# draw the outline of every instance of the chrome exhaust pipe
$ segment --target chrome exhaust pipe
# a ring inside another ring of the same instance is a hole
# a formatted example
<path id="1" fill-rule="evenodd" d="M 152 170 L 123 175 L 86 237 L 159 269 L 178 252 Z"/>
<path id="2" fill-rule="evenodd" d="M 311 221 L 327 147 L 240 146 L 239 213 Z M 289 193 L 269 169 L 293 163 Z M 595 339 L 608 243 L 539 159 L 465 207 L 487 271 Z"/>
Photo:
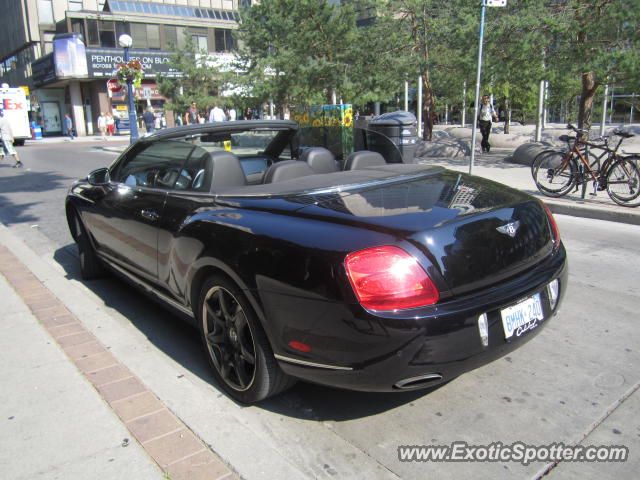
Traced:
<path id="1" fill-rule="evenodd" d="M 397 382 L 394 386 L 394 388 L 403 389 L 411 389 L 425 387 L 429 384 L 437 381 L 442 379 L 444 377 L 440 374 L 436 373 L 432 373 L 414 377 L 408 378 Z"/>

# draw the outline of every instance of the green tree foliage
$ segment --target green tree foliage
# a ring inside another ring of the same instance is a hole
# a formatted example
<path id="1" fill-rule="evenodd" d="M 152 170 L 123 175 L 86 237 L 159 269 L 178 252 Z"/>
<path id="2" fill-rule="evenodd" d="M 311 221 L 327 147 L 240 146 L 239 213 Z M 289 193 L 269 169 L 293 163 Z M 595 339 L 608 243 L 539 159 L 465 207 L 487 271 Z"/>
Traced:
<path id="1" fill-rule="evenodd" d="M 228 74 L 222 71 L 213 64 L 206 51 L 199 51 L 191 37 L 185 34 L 185 47 L 181 49 L 173 48 L 174 53 L 170 59 L 171 66 L 175 71 L 182 72 L 182 76 L 178 78 L 171 77 L 161 74 L 157 81 L 159 92 L 169 100 L 165 106 L 168 110 L 172 110 L 178 114 L 184 114 L 192 102 L 196 102 L 202 114 L 206 114 L 209 107 L 221 101 L 220 95 L 228 81 Z"/>
<path id="2" fill-rule="evenodd" d="M 267 100 L 271 99 L 280 106 L 290 104 L 305 105 L 330 101 L 333 92 L 339 94 L 356 89 L 349 77 L 356 36 L 355 12 L 349 5 L 330 4 L 325 0 L 264 0 L 259 3 L 241 10 L 241 23 L 237 33 L 240 46 L 239 54 L 247 85 L 251 88 L 253 96 Z"/>
<path id="3" fill-rule="evenodd" d="M 535 108 L 539 81 L 547 78 L 545 63 L 547 41 L 551 25 L 547 25 L 547 19 L 539 13 L 544 10 L 547 0 L 522 0 L 509 2 L 505 8 L 487 8 L 487 27 L 485 37 L 485 59 L 484 78 L 490 80 L 488 91 L 494 94 L 505 115 L 505 133 L 509 133 L 509 126 L 512 111 L 520 112 L 520 118 L 530 116 Z"/>
<path id="4" fill-rule="evenodd" d="M 592 122 L 593 102 L 598 88 L 603 85 L 616 83 L 636 88 L 640 85 L 638 79 L 640 71 L 640 3 L 636 0 L 565 0 L 551 4 L 548 8 L 549 15 L 556 20 L 556 29 L 550 43 L 550 65 L 552 69 L 580 78 L 581 86 L 578 120 L 579 128 L 590 129 Z"/>
<path id="5" fill-rule="evenodd" d="M 391 28 L 387 37 L 394 39 L 400 49 L 398 53 L 404 59 L 404 71 L 412 71 L 421 77 L 424 99 L 422 114 L 425 123 L 424 140 L 430 140 L 436 108 L 435 86 L 441 81 L 440 85 L 457 88 L 460 93 L 470 64 L 469 50 L 470 42 L 470 33 L 473 29 L 472 16 L 473 9 L 471 4 L 462 0 L 451 0 L 447 2 L 436 0 L 398 0 L 385 2 L 380 11 L 382 16 Z"/>

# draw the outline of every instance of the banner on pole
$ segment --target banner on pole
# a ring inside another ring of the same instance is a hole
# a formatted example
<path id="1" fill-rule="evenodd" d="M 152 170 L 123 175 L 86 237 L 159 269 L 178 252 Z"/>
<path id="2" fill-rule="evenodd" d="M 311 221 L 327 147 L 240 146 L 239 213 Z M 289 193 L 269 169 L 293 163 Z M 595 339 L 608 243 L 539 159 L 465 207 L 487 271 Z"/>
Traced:
<path id="1" fill-rule="evenodd" d="M 489 7 L 505 7 L 507 4 L 507 0 L 486 0 L 486 5 Z"/>

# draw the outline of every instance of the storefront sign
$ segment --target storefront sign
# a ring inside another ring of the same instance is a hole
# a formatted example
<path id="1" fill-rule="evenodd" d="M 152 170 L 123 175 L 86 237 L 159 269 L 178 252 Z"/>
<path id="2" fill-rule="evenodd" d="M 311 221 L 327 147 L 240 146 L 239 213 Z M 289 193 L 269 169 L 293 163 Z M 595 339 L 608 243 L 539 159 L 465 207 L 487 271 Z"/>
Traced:
<path id="1" fill-rule="evenodd" d="M 86 78 L 88 74 L 87 69 L 86 49 L 83 41 L 79 34 L 60 34 L 55 36 L 53 41 L 54 49 L 55 70 L 57 78 Z"/>
<path id="2" fill-rule="evenodd" d="M 86 48 L 86 54 L 89 76 L 93 78 L 99 78 L 104 77 L 111 78 L 119 63 L 124 63 L 124 54 L 123 49 Z M 159 72 L 164 76 L 175 78 L 176 77 L 181 77 L 182 73 L 170 66 L 170 58 L 174 53 L 168 52 L 149 50 L 140 50 L 132 49 L 130 52 L 130 59 L 137 59 L 142 63 L 145 78 L 156 78 Z"/>
<path id="3" fill-rule="evenodd" d="M 32 72 L 32 78 L 33 82 L 36 87 L 50 82 L 56 79 L 55 68 L 54 64 L 53 53 L 50 53 L 31 63 Z"/>

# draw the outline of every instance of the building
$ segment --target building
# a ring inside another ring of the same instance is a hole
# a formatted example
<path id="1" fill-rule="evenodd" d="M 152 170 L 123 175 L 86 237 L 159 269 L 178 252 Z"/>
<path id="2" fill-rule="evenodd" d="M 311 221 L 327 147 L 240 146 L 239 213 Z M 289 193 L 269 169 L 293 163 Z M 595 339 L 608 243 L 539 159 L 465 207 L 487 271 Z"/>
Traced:
<path id="1" fill-rule="evenodd" d="M 125 95 L 108 92 L 107 84 L 118 64 L 123 61 L 123 49 L 118 46 L 118 37 L 125 32 L 133 38 L 133 45 L 130 51 L 131 58 L 138 58 L 143 64 L 145 76 L 141 87 L 136 89 L 135 96 L 147 102 L 137 102 L 161 108 L 165 100 L 158 92 L 155 81 L 157 74 L 177 75 L 181 72 L 172 72 L 168 63 L 171 45 L 183 46 L 185 33 L 192 37 L 200 49 L 206 49 L 211 55 L 230 56 L 234 46 L 232 32 L 237 26 L 239 5 L 251 3 L 246 0 L 159 0 L 147 1 L 97 0 L 7 0 L 0 25 L 0 83 L 29 87 L 32 119 L 42 126 L 44 135 L 59 135 L 65 133 L 63 118 L 66 113 L 70 114 L 79 135 L 92 134 L 96 129 L 96 120 L 101 112 L 113 111 L 114 116 L 128 117 Z"/>

